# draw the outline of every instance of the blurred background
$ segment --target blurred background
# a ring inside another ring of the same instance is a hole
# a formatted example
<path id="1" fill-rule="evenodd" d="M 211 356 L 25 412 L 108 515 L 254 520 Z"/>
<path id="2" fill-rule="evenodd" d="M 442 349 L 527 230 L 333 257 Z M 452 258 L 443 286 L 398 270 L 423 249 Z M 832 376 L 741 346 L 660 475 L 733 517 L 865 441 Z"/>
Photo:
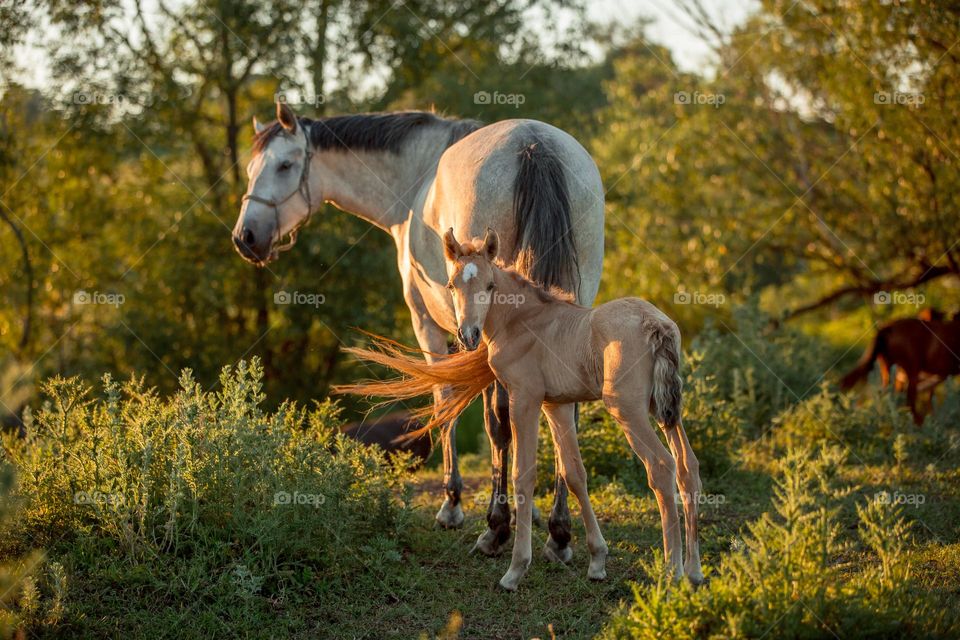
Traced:
<path id="1" fill-rule="evenodd" d="M 176 389 L 179 372 L 188 367 L 205 388 L 215 388 L 220 368 L 257 355 L 265 365 L 267 406 L 289 399 L 311 406 L 334 382 L 370 375 L 343 356 L 343 348 L 361 340 L 356 327 L 414 343 L 390 238 L 358 219 L 327 206 L 314 216 L 294 249 L 264 271 L 245 264 L 233 250 L 230 237 L 245 187 L 253 116 L 270 121 L 278 92 L 303 115 L 310 116 L 419 108 L 489 122 L 509 118 L 537 118 L 569 131 L 595 156 L 608 191 L 606 261 L 600 300 L 628 294 L 649 298 L 679 321 L 689 341 L 703 330 L 760 332 L 784 322 L 825 346 L 824 372 L 855 359 L 879 322 L 932 307 L 954 312 L 960 305 L 960 125 L 960 31 L 954 10 L 939 2 L 900 3 L 747 1 L 505 0 L 462 2 L 443 0 L 40 0 L 0 4 L 0 353 L 8 424 L 34 395 L 32 383 L 52 375 L 79 376 L 93 385 L 103 373 L 137 377 L 164 394 Z M 322 305 L 276 304 L 282 291 L 320 294 Z M 460 434 L 462 450 L 476 448 L 479 424 L 474 414 Z"/>

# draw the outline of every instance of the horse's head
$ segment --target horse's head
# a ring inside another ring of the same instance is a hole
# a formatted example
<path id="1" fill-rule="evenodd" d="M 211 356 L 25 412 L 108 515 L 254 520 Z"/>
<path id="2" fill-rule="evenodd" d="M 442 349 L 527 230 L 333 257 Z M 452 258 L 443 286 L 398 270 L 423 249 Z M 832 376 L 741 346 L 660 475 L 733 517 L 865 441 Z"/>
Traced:
<path id="1" fill-rule="evenodd" d="M 495 231 L 488 229 L 484 240 L 477 239 L 462 245 L 457 241 L 451 227 L 444 236 L 444 252 L 448 263 L 449 281 L 447 287 L 452 293 L 458 329 L 458 337 L 462 345 L 469 350 L 475 350 L 480 344 L 482 331 L 492 300 L 495 288 L 494 277 L 494 260 L 498 254 L 499 238 Z"/>
<path id="2" fill-rule="evenodd" d="M 261 266 L 277 258 L 279 252 L 293 248 L 298 228 L 306 222 L 313 209 L 322 202 L 322 194 L 310 191 L 310 164 L 312 153 L 307 133 L 288 104 L 277 102 L 277 121 L 264 126 L 253 120 L 255 132 L 253 155 L 247 167 L 249 185 L 244 196 L 240 214 L 232 233 L 235 246 L 244 259 Z M 285 244 L 280 242 L 288 233 L 291 237 Z"/>

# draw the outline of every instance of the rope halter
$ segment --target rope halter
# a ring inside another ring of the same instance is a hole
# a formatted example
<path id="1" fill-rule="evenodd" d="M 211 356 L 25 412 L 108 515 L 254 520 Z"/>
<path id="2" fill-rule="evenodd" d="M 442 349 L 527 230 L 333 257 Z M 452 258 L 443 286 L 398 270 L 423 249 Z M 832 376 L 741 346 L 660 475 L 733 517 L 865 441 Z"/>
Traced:
<path id="1" fill-rule="evenodd" d="M 271 252 L 274 256 L 278 253 L 290 250 L 296 243 L 298 231 L 308 222 L 312 214 L 313 209 L 309 183 L 310 168 L 312 161 L 313 152 L 310 145 L 308 136 L 308 141 L 302 170 L 297 188 L 285 197 L 279 200 L 267 199 L 248 192 L 242 198 L 241 203 L 249 200 L 272 207 L 275 215 L 276 243 L 281 240 L 281 229 L 279 217 L 279 207 L 298 194 L 303 197 L 307 205 L 307 215 L 293 227 L 289 234 L 289 239 L 285 244 L 274 246 Z"/>

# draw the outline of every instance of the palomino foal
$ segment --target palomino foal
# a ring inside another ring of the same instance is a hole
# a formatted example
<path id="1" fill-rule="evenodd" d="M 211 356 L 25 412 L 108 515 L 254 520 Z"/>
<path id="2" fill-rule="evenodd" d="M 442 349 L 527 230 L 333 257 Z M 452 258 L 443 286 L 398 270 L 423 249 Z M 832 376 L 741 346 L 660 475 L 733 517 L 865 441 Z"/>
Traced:
<path id="1" fill-rule="evenodd" d="M 495 377 L 507 390 L 516 453 L 512 470 L 517 506 L 517 531 L 510 568 L 499 583 L 508 590 L 515 590 L 532 560 L 531 524 L 540 408 L 548 417 L 564 480 L 580 504 L 591 557 L 587 574 L 590 579 L 604 579 L 607 548 L 588 496 L 586 477 L 574 427 L 574 403 L 601 399 L 622 428 L 632 449 L 643 460 L 661 515 L 665 555 L 678 578 L 684 573 L 694 584 L 703 581 L 697 537 L 697 501 L 701 488 L 697 461 L 681 423 L 680 335 L 676 324 L 653 305 L 637 298 L 622 298 L 591 309 L 571 303 L 569 298 L 542 288 L 496 262 L 499 244 L 497 233 L 488 229 L 485 239 L 459 244 L 451 229 L 444 235 L 444 247 L 459 333 L 467 350 L 427 364 L 397 346 L 381 342 L 379 351 L 352 350 L 361 357 L 392 367 L 408 375 L 400 380 L 352 385 L 341 390 L 403 399 L 429 391 L 432 384 L 447 383 L 453 391 L 444 404 L 434 407 L 428 429 L 458 414 Z M 676 495 L 679 483 L 685 516 L 687 557 L 684 565 Z M 652 411 L 665 435 L 670 451 L 663 445 L 648 420 Z"/>

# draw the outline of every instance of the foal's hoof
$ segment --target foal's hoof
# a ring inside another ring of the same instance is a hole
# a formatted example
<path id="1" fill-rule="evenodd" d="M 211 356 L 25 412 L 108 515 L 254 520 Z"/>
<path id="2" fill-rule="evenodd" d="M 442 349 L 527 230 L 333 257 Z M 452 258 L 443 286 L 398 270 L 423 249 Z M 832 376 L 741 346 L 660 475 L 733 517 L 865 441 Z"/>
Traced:
<path id="1" fill-rule="evenodd" d="M 592 566 L 588 568 L 587 575 L 588 579 L 592 581 L 597 581 L 597 582 L 606 580 L 607 575 L 605 569 L 603 568 L 596 569 Z"/>
<path id="2" fill-rule="evenodd" d="M 555 541 L 549 536 L 543 550 L 543 556 L 549 561 L 564 564 L 569 563 L 573 557 L 573 550 L 569 545 L 563 548 L 559 548 Z"/>
<path id="3" fill-rule="evenodd" d="M 498 542 L 496 532 L 488 528 L 478 538 L 470 553 L 479 553 L 488 557 L 494 557 L 500 555 L 503 550 L 503 545 Z"/>
<path id="4" fill-rule="evenodd" d="M 449 498 L 446 498 L 436 516 L 436 520 L 440 526 L 446 529 L 458 528 L 462 526 L 465 518 L 462 507 L 459 503 L 455 505 L 451 505 Z"/>
<path id="5" fill-rule="evenodd" d="M 510 569 L 501 579 L 499 582 L 500 587 L 509 592 L 514 592 L 518 589 L 519 584 L 525 573 L 525 570 Z"/>

